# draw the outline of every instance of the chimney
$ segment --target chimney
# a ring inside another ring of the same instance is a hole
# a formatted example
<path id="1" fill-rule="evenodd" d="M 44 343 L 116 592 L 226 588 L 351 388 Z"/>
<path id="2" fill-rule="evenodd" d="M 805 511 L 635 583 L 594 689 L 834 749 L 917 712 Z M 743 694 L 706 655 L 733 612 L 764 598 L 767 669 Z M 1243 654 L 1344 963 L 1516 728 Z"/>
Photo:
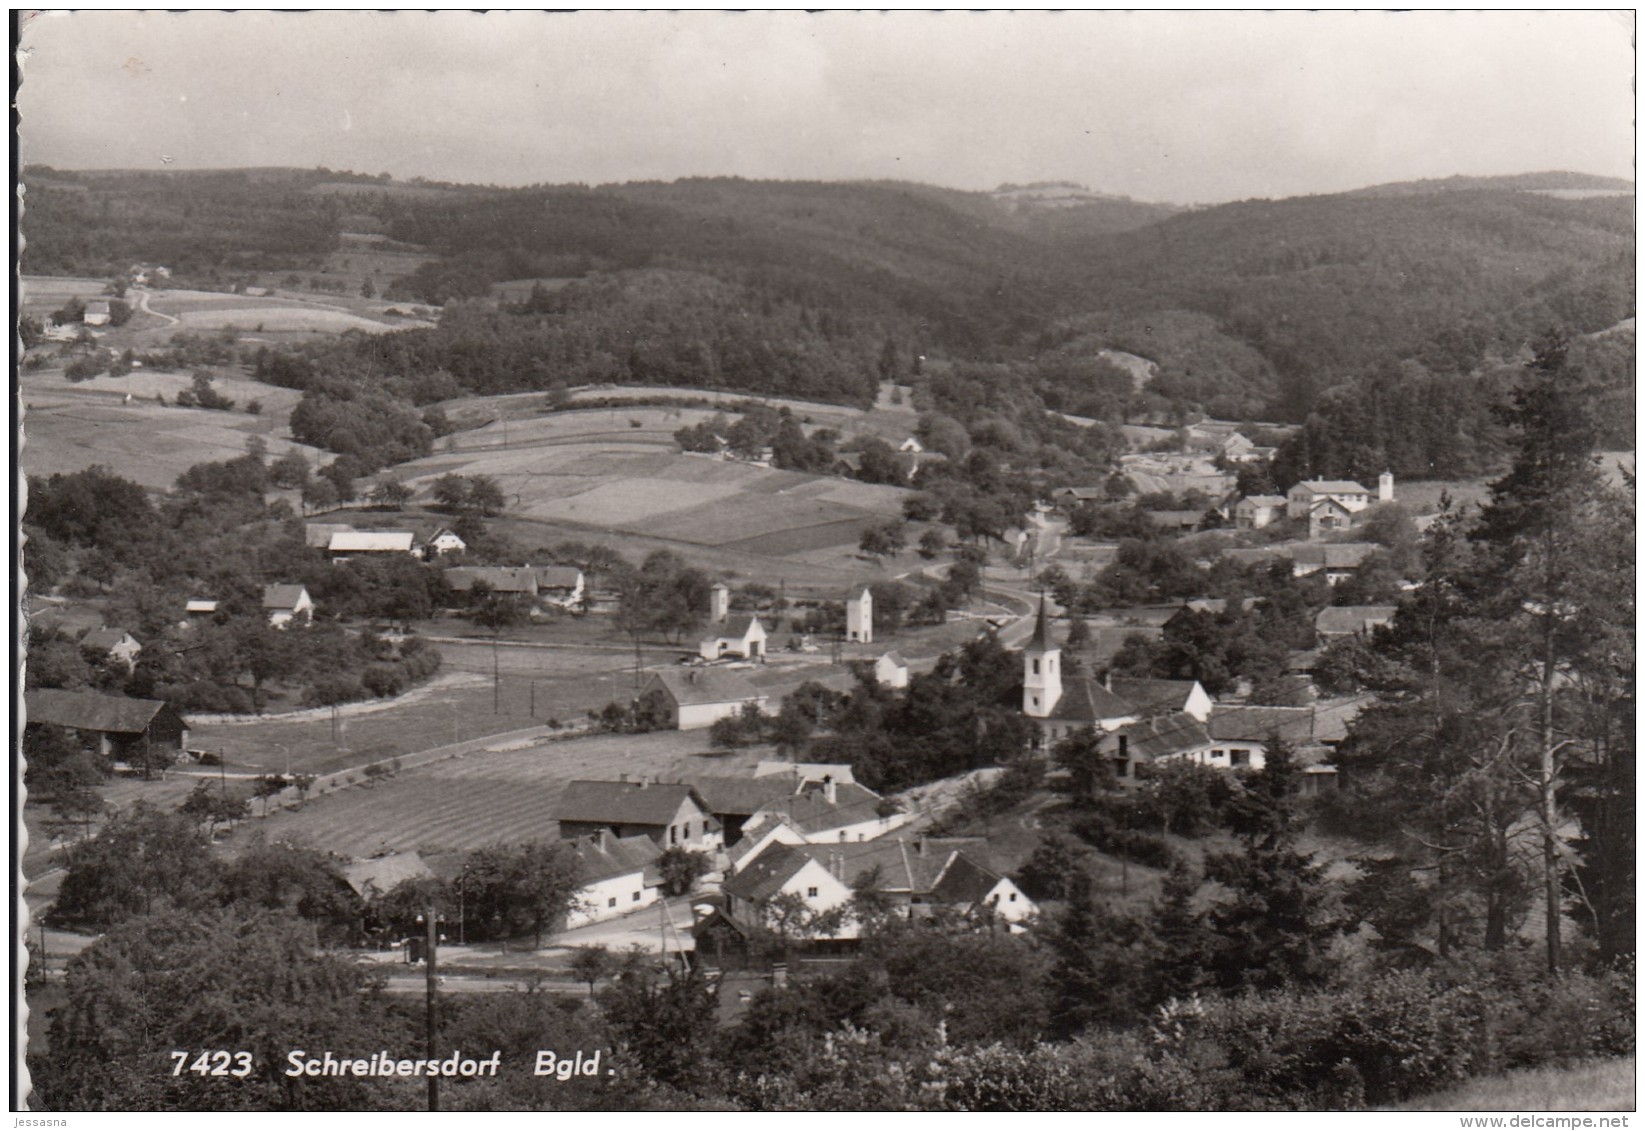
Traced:
<path id="1" fill-rule="evenodd" d="M 603 852 L 607 850 L 607 838 L 608 834 L 606 828 L 601 828 L 595 834 L 595 843 L 597 848 Z"/>
<path id="2" fill-rule="evenodd" d="M 823 777 L 824 792 L 826 800 L 830 805 L 837 804 L 837 787 L 831 774 Z"/>

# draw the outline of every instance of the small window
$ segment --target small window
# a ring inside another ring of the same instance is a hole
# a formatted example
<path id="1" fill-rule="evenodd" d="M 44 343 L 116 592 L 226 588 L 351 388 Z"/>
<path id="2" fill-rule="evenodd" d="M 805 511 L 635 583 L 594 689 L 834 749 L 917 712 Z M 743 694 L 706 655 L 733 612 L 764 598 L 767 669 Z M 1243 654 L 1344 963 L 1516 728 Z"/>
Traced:
<path id="1" fill-rule="evenodd" d="M 818 898 L 818 888 L 813 886 L 814 887 L 808 887 L 807 892 L 807 898 Z"/>
<path id="2" fill-rule="evenodd" d="M 682 825 L 682 837 L 688 841 L 691 837 L 691 825 L 689 820 Z"/>
<path id="3" fill-rule="evenodd" d="M 1017 892 L 1012 892 L 1008 894 L 1008 902 L 1017 902 Z"/>
<path id="4" fill-rule="evenodd" d="M 608 899 L 608 908 L 615 908 L 617 905 L 617 898 L 613 896 Z"/>
<path id="5" fill-rule="evenodd" d="M 1040 667 L 1040 660 L 1036 658 L 1031 661 L 1032 665 L 1032 674 L 1039 675 L 1041 670 Z"/>
<path id="6" fill-rule="evenodd" d="M 839 834 L 839 839 L 842 843 L 848 840 L 848 830 L 841 830 Z"/>
<path id="7" fill-rule="evenodd" d="M 635 891 L 632 896 L 632 901 L 637 902 L 641 901 L 642 895 L 641 891 Z"/>
<path id="8" fill-rule="evenodd" d="M 1033 706 L 1037 708 L 1041 704 L 1038 696 L 1031 697 Z"/>
<path id="9" fill-rule="evenodd" d="M 674 845 L 678 844 L 678 831 L 677 826 L 670 825 L 669 830 L 670 844 Z"/>

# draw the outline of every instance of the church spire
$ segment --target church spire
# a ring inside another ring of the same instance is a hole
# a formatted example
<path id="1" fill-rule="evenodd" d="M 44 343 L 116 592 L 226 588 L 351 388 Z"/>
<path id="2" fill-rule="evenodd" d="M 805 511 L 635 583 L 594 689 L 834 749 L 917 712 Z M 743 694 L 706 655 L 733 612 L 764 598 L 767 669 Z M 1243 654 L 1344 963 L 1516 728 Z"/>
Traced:
<path id="1" fill-rule="evenodd" d="M 1045 594 L 1042 593 L 1033 634 L 1028 645 L 1029 650 L 1044 652 L 1054 647 L 1051 641 L 1047 618 Z"/>

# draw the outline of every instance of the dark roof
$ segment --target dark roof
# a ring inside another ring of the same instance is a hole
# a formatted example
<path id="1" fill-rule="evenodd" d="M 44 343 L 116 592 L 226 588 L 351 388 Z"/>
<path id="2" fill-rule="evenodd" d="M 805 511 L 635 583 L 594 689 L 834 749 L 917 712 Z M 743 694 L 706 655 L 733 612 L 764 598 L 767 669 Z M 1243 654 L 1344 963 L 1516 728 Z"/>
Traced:
<path id="1" fill-rule="evenodd" d="M 385 895 L 400 883 L 410 879 L 432 876 L 433 872 L 416 852 L 392 854 L 353 862 L 342 867 L 343 877 L 351 888 L 363 898 Z"/>
<path id="2" fill-rule="evenodd" d="M 122 628 L 106 628 L 86 634 L 79 642 L 84 647 L 108 650 L 124 642 L 130 635 Z M 138 643 L 133 637 L 133 643 Z"/>
<path id="3" fill-rule="evenodd" d="M 1387 605 L 1351 606 L 1327 607 L 1316 616 L 1315 629 L 1320 635 L 1344 635 L 1362 632 L 1375 625 L 1385 624 L 1392 620 L 1397 611 L 1397 606 Z"/>
<path id="4" fill-rule="evenodd" d="M 932 896 L 940 902 L 973 905 L 979 904 L 999 882 L 1002 877 L 962 852 L 955 851 L 950 857 L 939 879 L 932 889 Z"/>
<path id="5" fill-rule="evenodd" d="M 538 582 L 540 586 L 555 589 L 575 589 L 583 580 L 582 571 L 576 567 L 564 566 L 548 566 L 536 568 Z"/>
<path id="6" fill-rule="evenodd" d="M 655 683 L 660 683 L 670 697 L 683 706 L 767 699 L 767 695 L 761 691 L 743 674 L 735 671 L 694 669 L 687 671 L 668 669 L 654 672 L 647 690 Z"/>
<path id="7" fill-rule="evenodd" d="M 162 701 L 51 689 L 26 691 L 25 702 L 28 722 L 53 724 L 86 731 L 125 734 L 141 734 L 149 728 L 162 710 L 175 710 Z"/>
<path id="8" fill-rule="evenodd" d="M 891 651 L 882 655 L 878 660 L 890 662 L 894 666 L 908 668 L 907 661 L 896 651 Z"/>
<path id="9" fill-rule="evenodd" d="M 1189 526 L 1197 526 L 1204 518 L 1205 510 L 1165 510 L 1147 512 L 1149 518 L 1154 524 L 1169 528 Z"/>
<path id="10" fill-rule="evenodd" d="M 757 615 L 744 613 L 729 616 L 719 631 L 712 633 L 710 638 L 743 639 L 747 637 L 758 620 Z M 762 622 L 760 626 L 762 632 L 766 629 Z"/>
<path id="11" fill-rule="evenodd" d="M 1094 679 L 1076 678 L 1065 684 L 1063 693 L 1049 717 L 1055 720 L 1092 723 L 1102 720 L 1132 716 L 1138 713 L 1134 705 L 1111 692 Z"/>
<path id="12" fill-rule="evenodd" d="M 557 806 L 556 815 L 560 821 L 610 825 L 665 826 L 671 822 L 686 799 L 692 799 L 704 812 L 708 811 L 700 795 L 689 785 L 611 781 L 573 781 L 567 785 Z"/>
<path id="13" fill-rule="evenodd" d="M 1276 732 L 1287 742 L 1296 743 L 1310 740 L 1313 736 L 1314 710 L 1309 707 L 1241 706 L 1214 705 L 1208 725 L 1211 738 L 1216 741 L 1240 740 L 1253 741 L 1266 741 Z"/>
<path id="14" fill-rule="evenodd" d="M 1376 543 L 1346 543 L 1315 543 L 1296 545 L 1292 552 L 1293 563 L 1300 565 L 1311 565 L 1326 568 L 1357 568 L 1368 555 L 1382 548 Z"/>
<path id="15" fill-rule="evenodd" d="M 1042 593 L 1032 636 L 1026 647 L 1028 651 L 1048 651 L 1054 647 L 1050 639 L 1047 617 L 1045 597 Z"/>
<path id="16" fill-rule="evenodd" d="M 780 843 L 773 843 L 722 884 L 722 891 L 734 897 L 755 902 L 764 901 L 779 893 L 783 886 L 811 862 L 811 858 L 794 847 Z"/>
<path id="17" fill-rule="evenodd" d="M 277 584 L 264 586 L 262 604 L 264 609 L 285 610 L 294 609 L 302 596 L 306 593 L 306 587 L 300 584 Z"/>
<path id="18" fill-rule="evenodd" d="M 1164 710 L 1181 710 L 1198 685 L 1197 681 L 1142 678 L 1113 677 L 1110 681 L 1110 691 L 1145 711 Z"/>
<path id="19" fill-rule="evenodd" d="M 710 813 L 715 815 L 750 816 L 768 803 L 786 795 L 794 790 L 796 781 L 790 776 L 769 776 L 761 778 L 725 776 L 692 777 L 690 783 L 703 798 Z"/>
<path id="20" fill-rule="evenodd" d="M 1206 726 L 1182 711 L 1126 725 L 1117 732 L 1126 737 L 1129 754 L 1138 758 L 1155 759 L 1205 747 L 1211 739 Z"/>
<path id="21" fill-rule="evenodd" d="M 447 568 L 444 573 L 448 585 L 453 591 L 468 592 L 478 583 L 483 582 L 495 592 L 504 593 L 535 593 L 537 582 L 536 572 L 528 567 L 459 566 Z"/>
<path id="22" fill-rule="evenodd" d="M 573 842 L 573 850 L 576 856 L 578 882 L 584 886 L 619 876 L 637 873 L 655 872 L 653 866 L 662 851 L 650 837 L 641 835 L 621 838 L 607 836 L 579 838 Z M 646 883 L 660 877 L 646 875 Z"/>
<path id="23" fill-rule="evenodd" d="M 1242 498 L 1237 505 L 1244 504 L 1249 504 L 1255 507 L 1278 507 L 1285 506 L 1287 501 L 1284 497 L 1276 495 L 1253 495 Z"/>
<path id="24" fill-rule="evenodd" d="M 808 782 L 798 791 L 784 793 L 759 806 L 761 812 L 781 813 L 793 827 L 808 835 L 824 832 L 876 819 L 882 798 L 871 790 L 853 783 L 834 785 L 835 799 L 832 803 L 826 797 L 827 786 L 819 782 Z"/>

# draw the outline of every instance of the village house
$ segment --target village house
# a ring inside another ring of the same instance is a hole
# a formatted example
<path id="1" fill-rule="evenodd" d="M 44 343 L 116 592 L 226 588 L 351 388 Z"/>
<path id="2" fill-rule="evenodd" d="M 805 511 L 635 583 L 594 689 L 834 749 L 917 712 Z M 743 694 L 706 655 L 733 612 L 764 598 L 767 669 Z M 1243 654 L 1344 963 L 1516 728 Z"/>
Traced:
<path id="1" fill-rule="evenodd" d="M 188 599 L 185 605 L 185 618 L 182 623 L 186 625 L 209 620 L 216 615 L 220 603 L 214 599 Z"/>
<path id="2" fill-rule="evenodd" d="M 740 614 L 727 617 L 719 631 L 701 640 L 698 645 L 698 654 L 702 659 L 711 660 L 734 657 L 756 660 L 762 659 L 766 650 L 767 630 L 759 618 L 751 614 Z"/>
<path id="3" fill-rule="evenodd" d="M 1211 697 L 1197 680 L 1178 680 L 1143 678 L 1111 677 L 1105 683 L 1105 687 L 1134 707 L 1141 714 L 1147 715 L 1182 712 L 1202 721 L 1208 720 L 1214 703 Z"/>
<path id="4" fill-rule="evenodd" d="M 187 721 L 174 707 L 163 701 L 54 689 L 40 689 L 25 691 L 26 725 L 49 724 L 73 730 L 95 743 L 98 753 L 119 765 L 158 761 L 155 754 L 179 755 L 186 747 L 189 732 Z"/>
<path id="5" fill-rule="evenodd" d="M 830 843 L 872 840 L 908 823 L 912 815 L 895 807 L 879 794 L 856 783 L 840 783 L 826 777 L 821 781 L 806 780 L 761 804 L 750 817 L 750 824 L 778 818 L 800 832 L 808 843 Z"/>
<path id="6" fill-rule="evenodd" d="M 875 681 L 880 685 L 892 689 L 902 689 L 908 687 L 909 677 L 909 666 L 897 651 L 882 654 L 875 663 L 874 670 Z"/>
<path id="7" fill-rule="evenodd" d="M 1233 521 L 1237 529 L 1263 529 L 1283 516 L 1288 503 L 1284 497 L 1275 495 L 1257 495 L 1243 497 L 1233 507 Z"/>
<path id="8" fill-rule="evenodd" d="M 687 671 L 665 670 L 654 672 L 641 690 L 640 698 L 655 696 L 659 699 L 661 707 L 675 729 L 686 730 L 709 727 L 717 720 L 739 714 L 748 703 L 763 711 L 769 697 L 756 688 L 742 673 L 733 671 L 692 669 Z"/>
<path id="9" fill-rule="evenodd" d="M 528 565 L 519 567 L 475 566 L 455 566 L 446 568 L 443 572 L 448 587 L 452 593 L 471 598 L 477 593 L 489 593 L 518 596 L 534 601 L 538 594 L 538 580 L 536 572 Z"/>
<path id="10" fill-rule="evenodd" d="M 543 603 L 569 609 L 575 608 L 583 603 L 585 596 L 585 578 L 581 569 L 569 566 L 547 566 L 536 568 L 538 597 Z"/>
<path id="11" fill-rule="evenodd" d="M 1368 606 L 1338 606 L 1325 608 L 1315 617 L 1315 630 L 1321 647 L 1334 639 L 1356 635 L 1369 636 L 1375 628 L 1385 626 L 1392 622 L 1397 611 L 1397 606 L 1385 605 Z"/>
<path id="12" fill-rule="evenodd" d="M 711 852 L 722 846 L 721 832 L 700 795 L 691 785 L 659 783 L 643 778 L 631 782 L 625 773 L 618 781 L 584 780 L 568 783 L 555 809 L 561 838 L 590 836 L 605 832 L 618 839 L 637 836 L 647 837 L 661 850 L 674 847 Z"/>
<path id="13" fill-rule="evenodd" d="M 390 554 L 413 554 L 415 550 L 415 535 L 409 531 L 349 531 L 334 531 L 327 545 L 328 552 L 334 561 L 344 561 L 359 555 Z"/>
<path id="14" fill-rule="evenodd" d="M 822 864 L 854 890 L 871 890 L 885 896 L 895 912 L 910 920 L 931 915 L 941 907 L 975 922 L 997 918 L 1016 925 L 1038 913 L 1038 907 L 1011 879 L 996 872 L 978 857 L 987 851 L 987 843 L 977 838 L 918 838 L 908 841 L 899 836 L 857 844 L 810 844 L 797 846 L 799 852 Z"/>
<path id="15" fill-rule="evenodd" d="M 871 590 L 866 586 L 859 586 L 852 590 L 845 601 L 846 625 L 846 639 L 851 642 L 864 644 L 873 643 L 873 602 Z"/>
<path id="16" fill-rule="evenodd" d="M 780 777 L 714 776 L 693 776 L 686 782 L 698 792 L 711 816 L 720 824 L 723 843 L 729 848 L 738 845 L 749 822 L 762 807 L 787 794 L 792 787 L 791 780 Z"/>
<path id="17" fill-rule="evenodd" d="M 622 915 L 654 905 L 660 896 L 662 878 L 657 863 L 662 851 L 646 834 L 620 838 L 602 830 L 573 841 L 579 889 L 567 914 L 563 929 L 570 929 Z"/>
<path id="18" fill-rule="evenodd" d="M 110 302 L 106 300 L 94 300 L 86 303 L 83 316 L 83 323 L 88 326 L 105 326 L 110 324 L 112 315 Z"/>
<path id="19" fill-rule="evenodd" d="M 79 643 L 82 650 L 124 667 L 128 673 L 135 669 L 136 662 L 142 651 L 142 645 L 126 630 L 115 627 L 96 629 L 80 637 Z"/>
<path id="20" fill-rule="evenodd" d="M 354 860 L 341 868 L 342 875 L 349 887 L 363 900 L 369 903 L 389 894 L 396 886 L 409 880 L 430 878 L 435 875 L 422 856 L 415 852 L 401 852 Z"/>
<path id="21" fill-rule="evenodd" d="M 1352 526 L 1353 514 L 1345 505 L 1331 497 L 1326 497 L 1313 504 L 1308 511 L 1308 535 L 1311 540 L 1317 540 L 1348 529 Z"/>
<path id="22" fill-rule="evenodd" d="M 1107 500 L 1108 493 L 1105 487 L 1064 487 L 1053 490 L 1051 497 L 1053 505 L 1065 512 L 1071 512 L 1086 503 L 1100 503 Z"/>
<path id="23" fill-rule="evenodd" d="M 312 621 L 315 605 L 304 585 L 278 584 L 263 586 L 262 606 L 273 628 L 284 628 L 299 620 L 304 623 Z"/>
<path id="24" fill-rule="evenodd" d="M 1185 712 L 1178 711 L 1129 723 L 1117 730 L 1105 747 L 1114 767 L 1115 776 L 1123 783 L 1136 781 L 1138 767 L 1172 757 L 1193 757 L 1210 748 L 1211 738 L 1205 722 Z"/>
<path id="25" fill-rule="evenodd" d="M 1349 578 L 1361 565 L 1367 556 L 1383 548 L 1375 543 L 1320 543 L 1297 545 L 1292 548 L 1292 567 L 1294 576 L 1301 577 L 1323 572 L 1326 581 L 1334 586 Z"/>
<path id="26" fill-rule="evenodd" d="M 722 882 L 723 910 L 728 916 L 771 926 L 769 911 L 773 900 L 781 896 L 791 896 L 811 917 L 837 911 L 844 912 L 834 930 L 819 932 L 835 939 L 855 939 L 860 927 L 847 913 L 854 893 L 843 879 L 796 846 L 773 843 Z"/>
<path id="27" fill-rule="evenodd" d="M 1364 509 L 1373 501 L 1369 489 L 1354 481 L 1340 480 L 1309 480 L 1295 484 L 1287 494 L 1287 518 L 1305 519 L 1316 505 L 1327 498 L 1333 500 L 1352 515 Z M 1384 471 L 1379 478 L 1376 502 L 1386 502 L 1394 500 L 1394 478 L 1391 472 Z"/>
<path id="28" fill-rule="evenodd" d="M 454 531 L 448 527 L 440 527 L 425 536 L 418 539 L 417 543 L 420 554 L 425 560 L 431 560 L 449 554 L 461 554 L 467 550 L 466 542 Z"/>

